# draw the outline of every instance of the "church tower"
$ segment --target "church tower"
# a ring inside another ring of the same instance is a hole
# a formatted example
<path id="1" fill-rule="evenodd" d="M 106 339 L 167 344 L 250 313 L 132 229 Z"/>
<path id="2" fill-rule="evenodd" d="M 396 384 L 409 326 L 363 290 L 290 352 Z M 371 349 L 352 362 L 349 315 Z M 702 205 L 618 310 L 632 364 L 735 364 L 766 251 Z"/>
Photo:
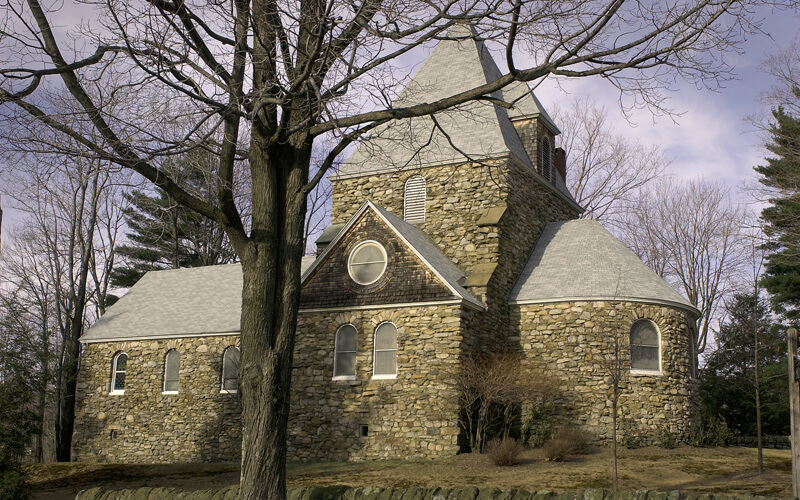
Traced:
<path id="1" fill-rule="evenodd" d="M 333 184 L 332 226 L 317 243 L 325 246 L 365 200 L 370 200 L 420 228 L 466 276 L 466 287 L 487 304 L 485 334 L 487 338 L 501 337 L 510 289 L 523 267 L 546 223 L 576 218 L 582 210 L 566 188 L 563 151 L 554 148 L 554 139 L 560 132 L 526 83 L 516 82 L 489 97 L 508 104 L 510 108 L 486 100 L 471 102 L 429 117 L 402 120 L 388 124 L 364 140 L 331 180 Z M 460 25 L 450 31 L 447 39 L 440 42 L 393 104 L 399 106 L 434 101 L 496 80 L 502 75 L 485 45 L 471 26 Z"/>

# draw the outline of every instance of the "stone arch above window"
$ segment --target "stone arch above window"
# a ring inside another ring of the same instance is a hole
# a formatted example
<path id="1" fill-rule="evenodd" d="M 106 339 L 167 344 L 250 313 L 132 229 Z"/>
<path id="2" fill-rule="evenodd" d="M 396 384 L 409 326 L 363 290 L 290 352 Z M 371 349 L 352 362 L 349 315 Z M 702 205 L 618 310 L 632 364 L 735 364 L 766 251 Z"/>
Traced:
<path id="1" fill-rule="evenodd" d="M 374 338 L 373 367 L 373 378 L 380 379 L 387 379 L 396 378 L 397 370 L 396 362 L 397 352 L 397 328 L 395 324 L 390 322 L 385 322 L 378 325 L 375 331 Z"/>
<path id="2" fill-rule="evenodd" d="M 405 184 L 404 197 L 404 221 L 411 223 L 423 223 L 425 220 L 426 204 L 426 182 L 423 176 L 418 175 L 414 175 L 407 180 Z"/>
<path id="3" fill-rule="evenodd" d="M 228 346 L 223 353 L 223 358 L 221 380 L 221 393 L 234 393 L 238 392 L 239 386 L 238 374 L 240 361 L 240 352 L 238 348 L 234 346 Z"/>
<path id="4" fill-rule="evenodd" d="M 335 337 L 333 378 L 342 380 L 355 379 L 356 375 L 357 329 L 351 324 L 346 324 L 341 326 L 337 329 Z"/>
<path id="5" fill-rule="evenodd" d="M 164 377 L 163 394 L 177 394 L 179 389 L 180 356 L 181 357 L 179 350 L 171 349 L 166 353 L 165 360 Z"/>
<path id="6" fill-rule="evenodd" d="M 128 355 L 124 352 L 119 352 L 112 358 L 112 370 L 109 394 L 124 394 L 127 368 L 127 361 Z"/>
<path id="7" fill-rule="evenodd" d="M 661 357 L 660 332 L 656 324 L 652 321 L 648 319 L 639 319 L 632 324 L 630 332 L 630 363 L 632 372 L 657 374 L 661 372 Z"/>

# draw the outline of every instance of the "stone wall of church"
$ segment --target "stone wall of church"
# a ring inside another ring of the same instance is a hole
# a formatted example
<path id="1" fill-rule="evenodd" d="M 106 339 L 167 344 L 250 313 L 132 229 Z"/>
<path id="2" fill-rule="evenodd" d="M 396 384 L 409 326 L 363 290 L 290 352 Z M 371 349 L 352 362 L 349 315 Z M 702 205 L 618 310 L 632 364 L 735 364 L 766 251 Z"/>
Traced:
<path id="1" fill-rule="evenodd" d="M 458 408 L 456 396 L 448 381 L 464 351 L 470 349 L 471 339 L 462 337 L 462 322 L 472 313 L 463 310 L 459 304 L 381 309 L 365 309 L 343 312 L 300 312 L 298 327 L 298 341 L 295 354 L 289 440 L 289 457 L 296 460 L 358 460 L 384 458 L 411 458 L 453 455 L 458 452 Z M 397 376 L 393 379 L 372 379 L 374 330 L 383 321 L 391 321 L 397 326 Z M 345 324 L 352 324 L 357 330 L 356 378 L 352 380 L 333 380 L 334 345 L 336 329 Z"/>
<path id="2" fill-rule="evenodd" d="M 75 433 L 73 439 L 73 460 L 134 463 L 141 462 L 209 462 L 239 460 L 241 445 L 241 408 L 239 394 L 220 394 L 223 350 L 239 343 L 238 336 L 215 336 L 209 337 L 123 342 L 93 343 L 84 345 L 78 384 Z M 162 394 L 165 357 L 168 350 L 173 348 L 180 351 L 179 394 Z M 119 351 L 128 354 L 124 395 L 109 394 L 112 360 Z"/>
<path id="3" fill-rule="evenodd" d="M 686 312 L 670 307 L 627 302 L 596 301 L 592 302 L 565 302 L 516 306 L 512 308 L 512 321 L 518 330 L 510 340 L 513 348 L 521 350 L 529 366 L 549 374 L 561 390 L 558 404 L 546 414 L 535 415 L 526 430 L 535 436 L 554 431 L 559 427 L 579 426 L 597 441 L 609 441 L 611 434 L 611 394 L 610 362 L 614 335 L 618 338 L 623 366 L 620 388 L 619 411 L 620 439 L 638 440 L 643 444 L 653 444 L 663 429 L 682 437 L 693 423 L 696 404 L 696 382 L 692 375 L 692 337 L 689 332 L 691 321 Z M 634 321 L 643 318 L 650 319 L 658 326 L 661 338 L 661 374 L 638 374 L 630 372 L 629 331 Z"/>

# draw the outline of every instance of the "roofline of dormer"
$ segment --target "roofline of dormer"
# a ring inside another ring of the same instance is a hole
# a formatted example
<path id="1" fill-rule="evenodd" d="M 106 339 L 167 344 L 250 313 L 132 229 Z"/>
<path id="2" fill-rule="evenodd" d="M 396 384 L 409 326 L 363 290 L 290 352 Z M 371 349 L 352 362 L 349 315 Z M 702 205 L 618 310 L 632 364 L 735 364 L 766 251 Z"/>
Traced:
<path id="1" fill-rule="evenodd" d="M 540 120 L 547 129 L 555 136 L 559 135 L 562 133 L 546 113 L 539 112 L 531 114 L 509 117 L 509 119 L 512 123 L 525 120 L 534 119 Z"/>

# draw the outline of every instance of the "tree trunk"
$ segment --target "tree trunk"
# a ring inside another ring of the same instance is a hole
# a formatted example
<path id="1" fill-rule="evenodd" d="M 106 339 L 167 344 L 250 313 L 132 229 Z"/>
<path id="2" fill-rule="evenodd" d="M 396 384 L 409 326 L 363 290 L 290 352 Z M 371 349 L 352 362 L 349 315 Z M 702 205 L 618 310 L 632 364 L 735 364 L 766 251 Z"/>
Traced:
<path id="1" fill-rule="evenodd" d="M 300 286 L 300 269 L 305 208 L 305 196 L 297 197 L 307 181 L 311 141 L 271 146 L 255 127 L 251 141 L 250 165 L 253 183 L 253 211 L 251 236 L 240 255 L 243 272 L 240 381 L 243 429 L 240 498 L 244 500 L 285 500 L 286 490 L 285 466 L 286 460 L 286 437 L 290 406 L 290 387 Z"/>
<path id="2" fill-rule="evenodd" d="M 754 334 L 755 339 L 754 352 L 755 387 L 757 438 L 757 450 L 758 472 L 760 474 L 764 473 L 763 458 L 762 431 L 761 401 L 760 399 L 760 371 L 758 334 L 756 317 L 754 315 L 754 325 L 755 323 Z M 756 311 L 754 311 L 757 315 L 757 309 L 758 297 L 756 294 Z"/>

